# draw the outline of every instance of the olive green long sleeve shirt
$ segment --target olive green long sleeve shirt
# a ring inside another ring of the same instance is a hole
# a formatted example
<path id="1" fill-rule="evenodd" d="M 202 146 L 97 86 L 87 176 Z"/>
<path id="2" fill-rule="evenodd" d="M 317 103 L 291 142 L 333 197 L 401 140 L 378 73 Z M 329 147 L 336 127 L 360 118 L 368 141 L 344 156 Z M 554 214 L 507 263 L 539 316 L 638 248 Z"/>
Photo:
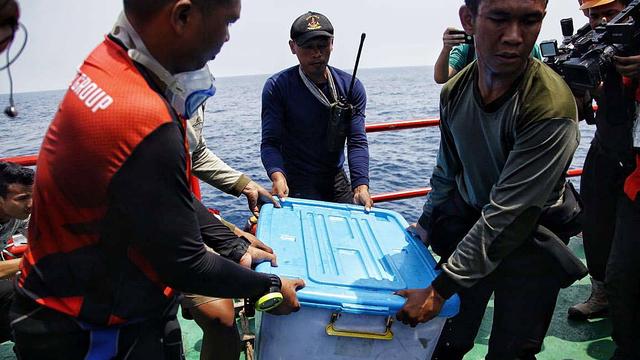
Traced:
<path id="1" fill-rule="evenodd" d="M 447 200 L 456 189 L 468 204 L 481 211 L 481 217 L 459 244 L 456 250 L 443 265 L 443 272 L 432 284 L 446 298 L 463 287 L 469 287 L 492 272 L 507 255 L 524 243 L 531 235 L 542 209 L 558 203 L 562 200 L 566 171 L 579 142 L 579 136 L 576 105 L 569 89 L 561 78 L 539 60 L 531 60 L 524 74 L 504 96 L 488 105 L 483 105 L 476 83 L 477 64 L 470 65 L 447 83 L 441 92 L 441 141 L 436 165 L 431 180 L 432 189 L 419 222 L 424 226 L 428 224 L 433 208 Z"/>

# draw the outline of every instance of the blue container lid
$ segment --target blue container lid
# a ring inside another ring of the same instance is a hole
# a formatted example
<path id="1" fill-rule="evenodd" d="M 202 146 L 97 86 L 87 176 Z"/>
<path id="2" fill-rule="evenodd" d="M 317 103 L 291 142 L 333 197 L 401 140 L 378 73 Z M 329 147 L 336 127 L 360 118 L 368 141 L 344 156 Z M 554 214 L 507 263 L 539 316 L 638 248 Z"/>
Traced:
<path id="1" fill-rule="evenodd" d="M 263 206 L 259 218 L 257 237 L 271 247 L 277 255 L 278 267 L 272 267 L 267 262 L 256 267 L 258 271 L 289 277 L 302 278 L 307 286 L 298 292 L 299 301 L 305 306 L 330 309 L 349 313 L 379 315 L 393 315 L 403 306 L 405 299 L 392 293 L 400 289 L 423 288 L 428 287 L 438 274 L 435 261 L 425 246 L 405 230 L 408 226 L 406 220 L 396 212 L 375 208 L 367 214 L 361 206 L 288 198 L 279 209 L 269 204 Z M 458 313 L 459 299 L 455 296 L 447 300 L 439 316 L 451 317 Z"/>

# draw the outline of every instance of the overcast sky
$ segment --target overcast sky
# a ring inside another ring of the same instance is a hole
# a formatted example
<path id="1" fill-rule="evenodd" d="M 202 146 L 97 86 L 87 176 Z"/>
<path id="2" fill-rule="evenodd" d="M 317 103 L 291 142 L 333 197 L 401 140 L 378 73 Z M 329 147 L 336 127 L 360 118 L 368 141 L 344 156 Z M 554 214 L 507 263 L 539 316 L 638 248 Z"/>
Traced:
<path id="1" fill-rule="evenodd" d="M 299 15 L 309 10 L 321 12 L 331 20 L 335 29 L 335 41 L 331 64 L 346 69 L 352 68 L 361 31 L 368 34 L 360 67 L 365 68 L 433 65 L 442 46 L 442 33 L 447 26 L 459 26 L 458 9 L 463 0 L 322 0 L 244 0 L 240 20 L 231 27 L 231 40 L 223 48 L 217 59 L 210 64 L 211 71 L 218 77 L 225 76 L 274 73 L 297 62 L 289 50 L 287 42 L 292 21 Z M 29 40 L 25 52 L 12 68 L 16 92 L 62 89 L 68 86 L 79 64 L 109 31 L 122 7 L 121 0 L 19 0 L 22 8 L 22 21 L 29 30 Z M 548 11 L 539 40 L 561 37 L 559 19 L 573 16 L 577 27 L 587 21 L 577 9 L 577 0 L 550 0 Z M 0 74 L 0 93 L 9 92 L 6 71 Z M 19 36 L 14 47 L 22 40 Z"/>

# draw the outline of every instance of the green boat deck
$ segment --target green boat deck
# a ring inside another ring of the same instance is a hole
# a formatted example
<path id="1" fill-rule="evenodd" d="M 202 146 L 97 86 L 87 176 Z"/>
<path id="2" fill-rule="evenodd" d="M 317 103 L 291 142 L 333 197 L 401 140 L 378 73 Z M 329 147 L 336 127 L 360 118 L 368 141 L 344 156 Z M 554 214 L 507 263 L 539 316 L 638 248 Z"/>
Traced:
<path id="1" fill-rule="evenodd" d="M 560 292 L 551 326 L 545 339 L 543 351 L 538 355 L 538 359 L 558 360 L 563 359 L 582 360 L 593 359 L 602 360 L 611 358 L 615 346 L 610 338 L 611 324 L 608 318 L 596 319 L 586 322 L 569 321 L 566 316 L 568 307 L 587 298 L 590 292 L 590 283 L 587 277 Z M 186 356 L 190 360 L 198 360 L 202 334 L 198 326 L 192 321 L 185 320 L 181 318 L 181 322 Z M 487 350 L 491 327 L 491 320 L 493 312 L 493 302 L 491 301 L 488 307 L 473 350 L 464 359 L 473 360 L 484 359 Z M 12 343 L 8 342 L 0 345 L 0 360 L 15 359 L 12 349 Z M 571 249 L 584 261 L 584 254 L 581 237 L 573 238 L 570 244 Z"/>

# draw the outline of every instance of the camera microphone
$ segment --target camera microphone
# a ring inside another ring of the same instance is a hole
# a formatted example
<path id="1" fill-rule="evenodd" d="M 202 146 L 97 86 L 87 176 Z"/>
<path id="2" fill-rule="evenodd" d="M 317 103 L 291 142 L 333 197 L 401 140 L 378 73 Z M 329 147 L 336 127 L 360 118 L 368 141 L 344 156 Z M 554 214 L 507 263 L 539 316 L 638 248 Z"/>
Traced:
<path id="1" fill-rule="evenodd" d="M 573 19 L 571 18 L 564 18 L 566 19 L 561 19 L 561 25 L 562 33 L 564 38 L 567 39 L 573 36 L 574 32 L 574 28 Z"/>

